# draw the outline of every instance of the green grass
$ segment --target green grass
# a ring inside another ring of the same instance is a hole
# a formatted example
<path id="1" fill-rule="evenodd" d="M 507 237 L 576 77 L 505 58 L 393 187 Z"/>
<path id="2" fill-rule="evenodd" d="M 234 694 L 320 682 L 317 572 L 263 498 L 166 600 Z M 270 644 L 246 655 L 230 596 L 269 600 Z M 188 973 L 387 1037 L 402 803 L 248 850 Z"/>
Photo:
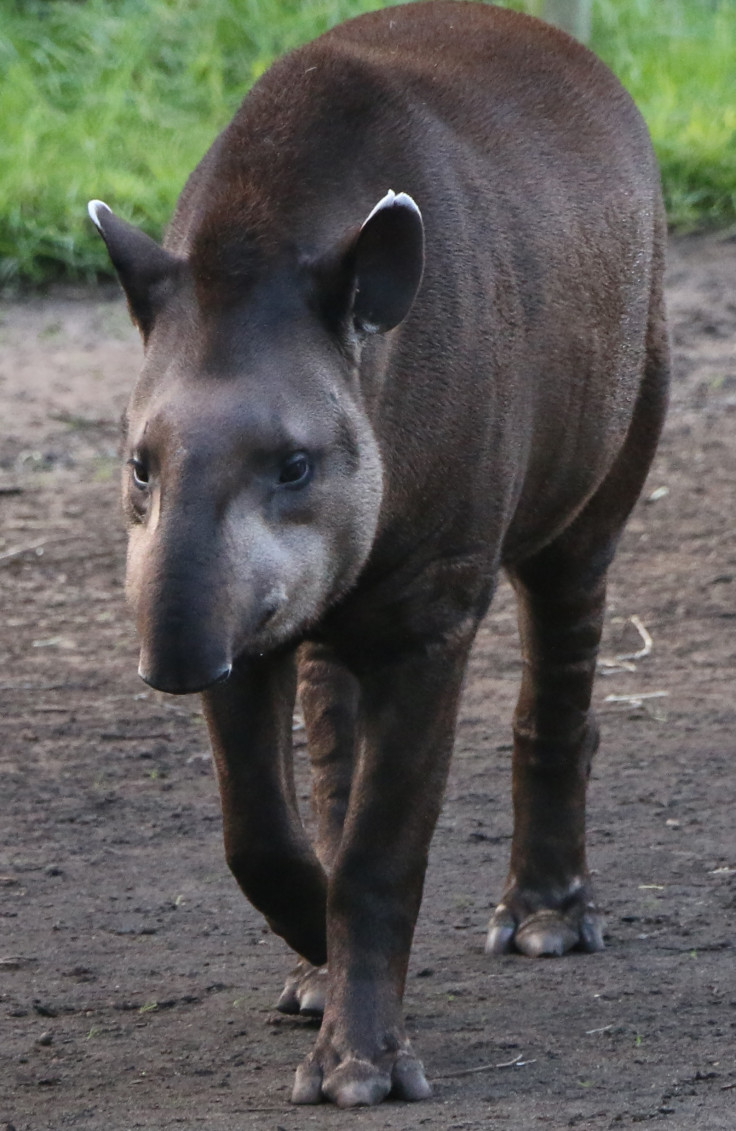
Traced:
<path id="1" fill-rule="evenodd" d="M 92 196 L 108 200 L 121 214 L 159 235 L 189 172 L 231 116 L 251 84 L 279 53 L 311 38 L 343 18 L 379 6 L 373 0 L 0 0 L 0 284 L 41 283 L 53 278 L 85 279 L 110 270 L 102 247 L 86 219 L 86 200 Z M 736 219 L 736 0 L 594 0 L 593 46 L 626 83 L 648 120 L 661 161 L 671 222 L 679 228 L 733 223 Z M 508 5 L 539 12 L 543 0 L 519 0 Z"/>
<path id="2" fill-rule="evenodd" d="M 598 0 L 592 46 L 622 79 L 643 112 L 650 129 L 661 166 L 670 224 L 679 229 L 732 225 L 736 219 L 736 0 Z"/>

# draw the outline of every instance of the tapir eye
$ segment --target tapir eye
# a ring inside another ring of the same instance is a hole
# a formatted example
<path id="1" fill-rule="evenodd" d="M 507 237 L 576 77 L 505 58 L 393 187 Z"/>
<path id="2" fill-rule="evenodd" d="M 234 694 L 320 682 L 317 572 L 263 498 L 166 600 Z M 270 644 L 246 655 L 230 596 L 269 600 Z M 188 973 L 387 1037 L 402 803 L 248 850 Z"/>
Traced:
<path id="1" fill-rule="evenodd" d="M 303 452 L 295 452 L 286 458 L 282 463 L 279 476 L 279 484 L 291 486 L 305 486 L 311 476 L 312 465 L 307 454 Z"/>
<path id="2" fill-rule="evenodd" d="M 132 469 L 132 477 L 134 485 L 139 489 L 143 490 L 147 488 L 149 484 L 149 475 L 148 470 L 144 462 L 138 457 L 132 457 L 128 462 Z"/>

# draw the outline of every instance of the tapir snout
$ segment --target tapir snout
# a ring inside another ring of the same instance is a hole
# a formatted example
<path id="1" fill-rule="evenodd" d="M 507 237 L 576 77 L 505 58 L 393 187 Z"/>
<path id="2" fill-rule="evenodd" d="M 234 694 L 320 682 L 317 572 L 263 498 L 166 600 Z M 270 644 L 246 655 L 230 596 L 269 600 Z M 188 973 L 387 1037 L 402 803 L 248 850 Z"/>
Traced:
<path id="1" fill-rule="evenodd" d="M 128 596 L 135 609 L 140 646 L 139 674 L 146 683 L 158 690 L 179 694 L 201 691 L 228 677 L 232 668 L 233 640 L 216 578 L 190 535 L 166 538 L 154 535 L 147 539 L 131 540 L 127 581 Z"/>
<path id="2" fill-rule="evenodd" d="M 139 673 L 145 682 L 159 690 L 181 695 L 204 690 L 228 677 L 237 658 L 257 655 L 278 645 L 299 627 L 295 620 L 293 590 L 299 588 L 302 606 L 306 599 L 316 603 L 319 595 L 315 577 L 323 563 L 319 547 L 304 547 L 304 559 L 295 561 L 258 515 L 246 516 L 237 523 L 232 515 L 215 516 L 195 513 L 190 522 L 182 521 L 182 506 L 178 505 L 156 530 L 143 530 L 131 536 L 128 559 L 127 594 L 135 610 L 140 646 Z M 179 523 L 184 529 L 171 531 Z"/>

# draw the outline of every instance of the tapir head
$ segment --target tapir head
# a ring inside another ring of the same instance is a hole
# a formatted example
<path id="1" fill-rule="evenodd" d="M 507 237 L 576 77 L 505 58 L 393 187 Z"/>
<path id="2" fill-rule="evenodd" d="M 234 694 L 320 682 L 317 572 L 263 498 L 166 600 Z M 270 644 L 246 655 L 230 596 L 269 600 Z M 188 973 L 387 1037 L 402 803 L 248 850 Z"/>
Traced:
<path id="1" fill-rule="evenodd" d="M 140 675 L 153 687 L 175 693 L 197 692 L 228 676 L 237 658 L 266 652 L 294 642 L 352 587 L 372 550 L 384 488 L 382 459 L 358 375 L 367 340 L 398 325 L 410 310 L 424 267 L 421 213 L 410 196 L 389 192 L 365 218 L 318 255 L 288 249 L 269 258 L 266 268 L 223 282 L 187 251 L 174 254 L 116 216 L 100 201 L 90 203 L 90 216 L 104 239 L 144 341 L 145 361 L 127 410 L 123 498 L 130 527 L 126 585 L 141 640 Z"/>

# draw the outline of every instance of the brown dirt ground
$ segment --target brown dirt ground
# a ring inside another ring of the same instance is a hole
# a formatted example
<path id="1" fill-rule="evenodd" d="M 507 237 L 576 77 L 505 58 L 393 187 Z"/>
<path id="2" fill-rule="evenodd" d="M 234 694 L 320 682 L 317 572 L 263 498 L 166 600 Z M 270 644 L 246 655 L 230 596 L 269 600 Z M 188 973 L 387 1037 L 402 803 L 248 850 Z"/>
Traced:
<path id="1" fill-rule="evenodd" d="M 535 962 L 516 956 L 493 961 L 482 954 L 486 920 L 504 877 L 510 836 L 509 724 L 520 671 L 512 599 L 504 587 L 477 641 L 446 803 L 437 831 L 407 989 L 409 1027 L 435 1087 L 432 1101 L 350 1113 L 289 1106 L 292 1071 L 315 1037 L 314 1026 L 271 1011 L 291 957 L 238 892 L 223 863 L 218 802 L 198 700 L 173 700 L 145 689 L 136 676 L 136 645 L 122 596 L 124 537 L 117 504 L 117 420 L 138 363 L 139 349 L 116 291 L 48 296 L 4 308 L 0 317 L 0 471 L 2 624 L 0 682 L 3 735 L 0 763 L 0 1129 L 195 1129 L 390 1128 L 626 1128 L 645 1121 L 715 1131 L 736 1127 L 736 765 L 736 241 L 709 237 L 674 243 L 668 287 L 676 367 L 673 404 L 660 454 L 613 571 L 604 653 L 607 661 L 642 649 L 636 616 L 654 640 L 649 656 L 605 667 L 596 689 L 604 735 L 590 790 L 589 854 L 607 923 L 607 949 L 600 955 Z"/>

